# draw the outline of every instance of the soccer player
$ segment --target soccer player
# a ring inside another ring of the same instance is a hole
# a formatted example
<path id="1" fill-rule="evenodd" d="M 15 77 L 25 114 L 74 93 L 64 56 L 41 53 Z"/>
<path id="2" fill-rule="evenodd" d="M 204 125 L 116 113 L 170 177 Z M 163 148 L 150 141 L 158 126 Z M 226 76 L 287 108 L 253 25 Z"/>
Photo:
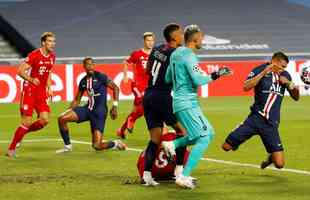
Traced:
<path id="1" fill-rule="evenodd" d="M 74 100 L 73 100 L 69 109 L 63 113 L 58 117 L 58 124 L 60 133 L 65 145 L 63 149 L 57 150 L 56 153 L 63 153 L 72 151 L 72 145 L 70 141 L 68 126 L 68 122 L 74 122 L 79 123 L 83 122 L 88 121 L 90 122 L 92 137 L 92 147 L 98 151 L 111 148 L 121 150 L 125 150 L 126 146 L 125 144 L 118 140 L 103 142 L 102 138 L 104 131 L 107 114 L 107 89 L 109 88 L 113 90 L 113 105 L 110 111 L 110 115 L 112 120 L 117 119 L 117 110 L 119 95 L 119 89 L 117 85 L 110 79 L 104 74 L 95 70 L 94 60 L 90 57 L 86 57 L 83 61 L 83 65 L 86 75 L 82 79 L 79 84 L 78 90 Z M 88 96 L 88 104 L 84 106 L 79 106 L 81 98 L 85 91 Z"/>
<path id="2" fill-rule="evenodd" d="M 152 176 L 155 180 L 170 180 L 174 178 L 175 178 L 175 172 L 176 166 L 177 166 L 175 162 L 170 162 L 167 157 L 161 145 L 159 145 L 159 147 L 156 152 L 156 158 L 154 162 L 151 170 Z M 143 175 L 145 166 L 145 151 L 142 151 L 140 155 L 137 162 L 137 166 L 140 178 L 143 182 Z M 174 140 L 177 136 L 175 132 L 168 131 L 170 132 L 164 133 L 162 134 L 160 139 L 161 143 L 163 141 L 167 141 Z M 177 156 L 182 156 L 184 157 L 179 159 L 185 162 L 182 164 L 185 164 L 187 160 L 189 153 L 190 152 L 186 150 L 186 148 L 184 154 L 180 155 L 177 154 Z"/>
<path id="3" fill-rule="evenodd" d="M 190 25 L 185 28 L 184 32 L 185 46 L 177 48 L 172 54 L 170 60 L 170 64 L 167 70 L 165 78 L 166 82 L 173 84 L 173 110 L 178 120 L 186 130 L 186 135 L 173 141 L 163 142 L 162 144 L 166 152 L 174 157 L 176 148 L 188 145 L 194 145 L 192 149 L 181 176 L 176 177 L 176 184 L 182 187 L 191 189 L 195 187 L 193 180 L 190 176 L 193 169 L 197 166 L 198 162 L 202 157 L 214 135 L 214 130 L 200 108 L 197 96 L 198 87 L 215 80 L 224 75 L 228 75 L 232 72 L 227 68 L 222 68 L 215 72 L 209 75 L 204 75 L 201 70 L 198 64 L 198 59 L 195 54 L 201 47 L 204 34 L 197 25 Z"/>
<path id="4" fill-rule="evenodd" d="M 178 122 L 172 110 L 171 84 L 165 83 L 165 74 L 170 62 L 170 56 L 173 51 L 183 43 L 183 30 L 180 25 L 172 23 L 167 25 L 162 32 L 167 43 L 154 47 L 149 57 L 149 60 L 147 66 L 147 70 L 150 76 L 148 87 L 146 90 L 143 103 L 145 113 L 144 114 L 151 140 L 149 142 L 145 152 L 145 159 L 143 177 L 143 181 L 146 186 L 155 186 L 159 184 L 152 178 L 152 167 L 154 164 L 156 157 L 156 152 L 158 151 L 160 144 L 160 140 L 163 130 L 165 124 L 173 127 L 179 136 L 184 135 L 185 131 Z M 175 177 L 182 173 L 183 167 L 183 160 L 186 147 L 183 147 L 176 150 L 178 155 L 176 160 Z"/>
<path id="5" fill-rule="evenodd" d="M 146 71 L 146 66 L 148 59 L 150 53 L 154 45 L 155 37 L 154 33 L 150 32 L 145 32 L 143 35 L 144 43 L 144 47 L 132 52 L 129 58 L 125 62 L 124 69 L 124 78 L 123 80 L 126 84 L 128 81 L 128 77 L 127 73 L 129 64 L 132 66 L 134 76 L 131 86 L 132 91 L 134 95 L 134 99 L 133 108 L 132 112 L 128 115 L 125 121 L 122 125 L 117 131 L 117 136 L 118 136 L 124 139 L 126 136 L 126 128 L 129 133 L 133 132 L 134 125 L 136 120 L 142 116 L 143 116 L 144 112 L 142 103 L 145 89 L 147 85 L 149 77 Z"/>
<path id="6" fill-rule="evenodd" d="M 243 143 L 249 139 L 254 135 L 259 135 L 264 145 L 266 150 L 269 154 L 267 160 L 261 163 L 261 168 L 263 169 L 273 163 L 278 169 L 283 168 L 285 163 L 284 159 L 283 148 L 279 134 L 278 128 L 280 121 L 280 113 L 281 105 L 286 89 L 292 98 L 297 101 L 299 98 L 299 89 L 295 86 L 289 73 L 285 69 L 289 61 L 288 57 L 283 52 L 278 52 L 273 54 L 272 58 L 270 63 L 266 63 L 254 68 L 250 73 L 244 83 L 244 91 L 248 91 L 254 88 L 254 103 L 251 107 L 251 112 L 245 121 L 237 128 L 230 133 L 221 148 L 226 151 L 235 150 Z"/>
<path id="7" fill-rule="evenodd" d="M 13 139 L 8 149 L 7 156 L 10 157 L 16 157 L 16 145 L 21 142 L 23 138 L 27 133 L 40 130 L 48 124 L 50 108 L 48 104 L 48 99 L 52 96 L 51 83 L 51 70 L 55 62 L 55 57 L 54 50 L 56 42 L 55 34 L 51 32 L 44 32 L 41 37 L 41 47 L 29 53 L 29 54 L 23 63 L 21 63 L 19 67 L 17 72 L 19 76 L 23 78 L 23 88 L 21 96 L 20 105 L 21 123 L 15 132 Z M 32 120 L 32 116 L 34 109 L 38 116 L 37 120 L 33 122 Z"/>

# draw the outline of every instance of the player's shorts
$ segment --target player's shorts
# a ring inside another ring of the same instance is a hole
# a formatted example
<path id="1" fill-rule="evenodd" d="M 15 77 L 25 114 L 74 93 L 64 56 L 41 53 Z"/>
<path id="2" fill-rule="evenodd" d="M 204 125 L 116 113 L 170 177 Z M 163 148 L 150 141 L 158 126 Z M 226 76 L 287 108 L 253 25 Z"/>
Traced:
<path id="1" fill-rule="evenodd" d="M 177 120 L 174 114 L 173 115 L 172 102 L 172 98 L 170 94 L 171 93 L 163 92 L 157 92 L 147 91 L 145 95 L 143 100 L 144 114 L 145 119 L 149 130 L 153 128 L 159 127 L 163 127 L 164 123 L 170 126 L 176 125 L 177 121 Z"/>
<path id="2" fill-rule="evenodd" d="M 21 95 L 20 106 L 20 111 L 21 115 L 28 116 L 32 116 L 33 112 L 34 109 L 38 115 L 40 113 L 43 112 L 50 112 L 50 108 L 48 104 L 48 98 L 46 94 L 42 94 L 34 93 L 29 90 L 24 90 Z"/>
<path id="3" fill-rule="evenodd" d="M 186 129 L 189 140 L 194 140 L 200 137 L 201 137 L 209 135 L 211 140 L 214 136 L 214 131 L 212 126 L 207 119 L 203 114 L 200 108 L 201 107 L 195 107 L 193 108 L 185 109 L 177 112 L 175 113 L 177 118 L 185 129 Z"/>
<path id="4" fill-rule="evenodd" d="M 270 153 L 281 151 L 283 151 L 283 148 L 278 130 L 278 126 L 274 125 L 269 122 L 263 117 L 258 114 L 250 114 L 246 120 L 238 127 L 230 133 L 228 137 L 226 138 L 226 142 L 231 145 L 233 149 L 237 149 L 240 145 L 249 139 L 254 135 L 259 135 L 264 145 L 267 152 Z"/>
<path id="5" fill-rule="evenodd" d="M 72 110 L 76 113 L 77 117 L 78 115 L 78 119 L 77 123 L 85 122 L 86 121 L 90 121 L 90 125 L 92 130 L 98 130 L 102 133 L 104 133 L 105 124 L 107 115 L 107 110 L 105 109 L 101 112 L 96 111 L 96 112 L 89 110 L 87 105 L 85 106 L 77 107 Z"/>

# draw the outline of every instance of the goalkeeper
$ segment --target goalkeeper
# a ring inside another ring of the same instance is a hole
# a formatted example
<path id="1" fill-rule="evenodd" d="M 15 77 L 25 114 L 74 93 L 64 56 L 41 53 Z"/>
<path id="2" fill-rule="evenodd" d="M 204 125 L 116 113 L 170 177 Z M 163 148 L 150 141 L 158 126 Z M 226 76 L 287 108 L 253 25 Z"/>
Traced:
<path id="1" fill-rule="evenodd" d="M 191 152 L 187 163 L 183 171 L 183 176 L 178 177 L 176 180 L 176 184 L 182 187 L 194 189 L 195 185 L 190 175 L 193 169 L 197 166 L 198 162 L 202 157 L 214 135 L 214 131 L 211 125 L 207 119 L 203 114 L 198 102 L 197 93 L 198 87 L 213 81 L 225 75 L 231 75 L 231 69 L 224 67 L 209 75 L 204 75 L 199 66 L 198 65 L 198 59 L 195 54 L 201 47 L 204 34 L 197 25 L 190 25 L 186 27 L 184 35 L 185 43 L 185 47 L 180 47 L 175 50 L 171 56 L 170 60 L 170 64 L 167 70 L 165 78 L 167 83 L 172 83 L 173 87 L 173 110 L 177 118 L 185 128 L 187 132 L 187 135 L 176 140 L 162 143 L 166 153 L 175 156 L 175 149 L 182 146 L 194 145 Z"/>

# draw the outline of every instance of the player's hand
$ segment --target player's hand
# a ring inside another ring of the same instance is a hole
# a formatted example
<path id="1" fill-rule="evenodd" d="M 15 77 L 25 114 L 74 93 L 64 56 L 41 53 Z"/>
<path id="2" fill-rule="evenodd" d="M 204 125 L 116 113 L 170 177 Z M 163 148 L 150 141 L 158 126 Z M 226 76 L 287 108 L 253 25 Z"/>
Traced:
<path id="1" fill-rule="evenodd" d="M 47 94 L 50 98 L 51 97 L 53 96 L 53 92 L 51 88 L 52 87 L 48 87 L 47 90 Z"/>
<path id="2" fill-rule="evenodd" d="M 112 120 L 115 120 L 116 119 L 118 115 L 117 110 L 117 106 L 112 106 L 111 110 L 110 111 L 110 116 Z"/>
<path id="3" fill-rule="evenodd" d="M 233 74 L 233 72 L 230 68 L 226 67 L 222 67 L 224 68 L 220 68 L 217 73 L 219 73 L 217 74 L 221 77 L 222 76 L 229 76 Z"/>
<path id="4" fill-rule="evenodd" d="M 125 83 L 128 83 L 129 80 L 127 76 L 124 76 L 123 80 L 121 80 Z"/>
<path id="5" fill-rule="evenodd" d="M 35 78 L 31 78 L 30 81 L 30 82 L 36 86 L 38 86 L 40 83 L 39 79 Z"/>
<path id="6" fill-rule="evenodd" d="M 265 70 L 266 70 L 267 73 L 272 72 L 279 73 L 285 70 L 284 69 L 282 66 L 274 65 L 276 64 L 271 64 L 267 66 Z"/>

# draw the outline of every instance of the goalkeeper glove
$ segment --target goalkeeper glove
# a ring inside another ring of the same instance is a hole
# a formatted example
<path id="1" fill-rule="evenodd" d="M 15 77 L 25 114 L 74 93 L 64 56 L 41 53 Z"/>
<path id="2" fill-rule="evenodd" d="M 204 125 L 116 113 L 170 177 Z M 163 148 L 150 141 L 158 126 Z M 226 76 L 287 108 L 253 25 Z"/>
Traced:
<path id="1" fill-rule="evenodd" d="M 211 77 L 214 81 L 215 80 L 221 77 L 222 76 L 230 75 L 232 74 L 232 70 L 231 69 L 227 67 L 222 67 L 224 68 L 220 68 L 218 71 L 211 73 Z"/>

